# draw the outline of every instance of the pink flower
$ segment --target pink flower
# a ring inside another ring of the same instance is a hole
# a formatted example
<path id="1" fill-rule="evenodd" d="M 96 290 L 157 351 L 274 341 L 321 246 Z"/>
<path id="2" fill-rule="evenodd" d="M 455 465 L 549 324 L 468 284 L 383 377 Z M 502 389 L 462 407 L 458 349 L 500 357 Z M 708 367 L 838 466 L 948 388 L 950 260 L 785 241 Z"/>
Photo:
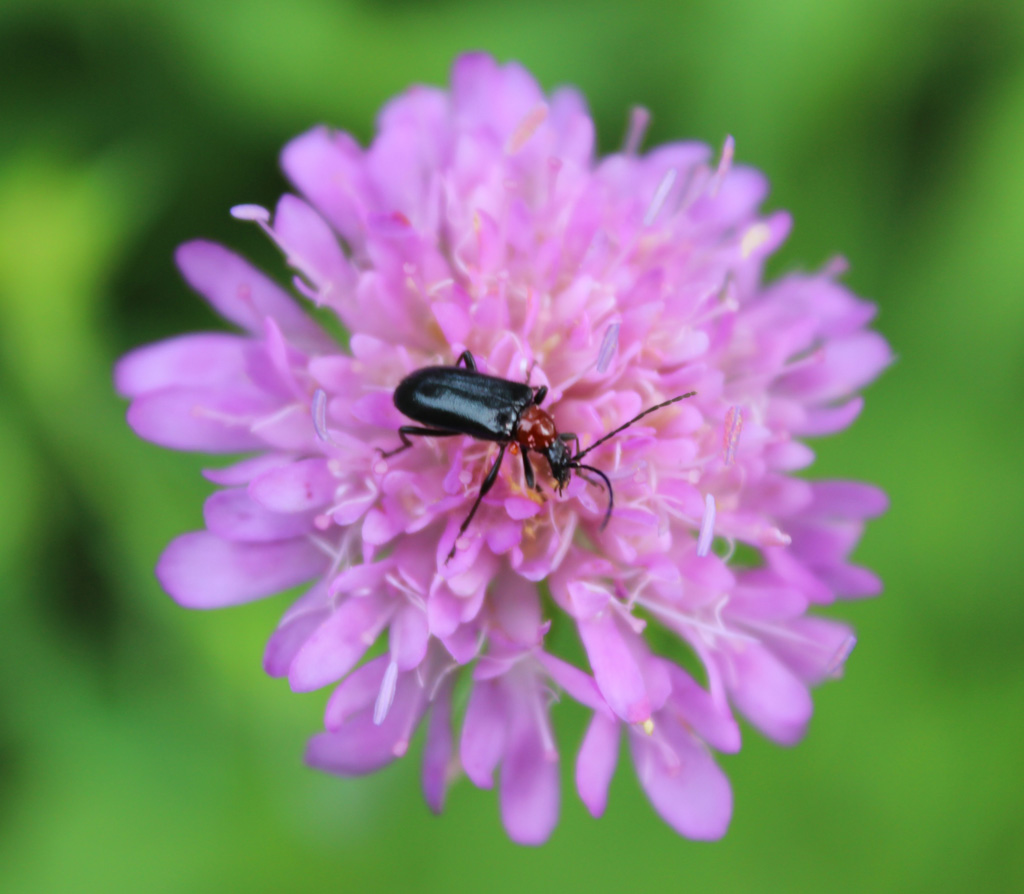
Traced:
<path id="1" fill-rule="evenodd" d="M 711 754 L 741 747 L 734 708 L 771 738 L 790 745 L 802 736 L 811 715 L 810 685 L 839 674 L 854 641 L 847 626 L 808 614 L 813 605 L 878 593 L 878 579 L 847 561 L 867 518 L 885 510 L 885 495 L 867 485 L 796 478 L 814 459 L 803 439 L 847 428 L 863 406 L 856 393 L 891 361 L 885 340 L 865 328 L 875 312 L 823 271 L 762 284 L 762 264 L 789 232 L 786 213 L 757 214 L 767 186 L 758 171 L 733 166 L 730 140 L 716 166 L 704 145 L 680 142 L 639 155 L 641 115 L 623 153 L 595 160 L 592 123 L 581 96 L 567 89 L 546 97 L 523 68 L 468 54 L 454 66 L 452 90 L 415 87 L 385 107 L 373 145 L 364 150 L 349 136 L 317 127 L 286 146 L 282 165 L 303 198 L 285 194 L 274 212 L 242 205 L 234 215 L 257 222 L 282 250 L 306 306 L 229 250 L 203 241 L 182 245 L 176 257 L 186 281 L 241 332 L 188 335 L 137 350 L 119 362 L 117 388 L 131 400 L 127 421 L 140 436 L 175 449 L 249 456 L 206 475 L 220 487 L 205 504 L 206 529 L 176 538 L 159 561 L 157 577 L 179 604 L 202 609 L 232 605 L 307 584 L 267 644 L 265 668 L 300 692 L 334 684 L 323 731 L 308 746 L 309 763 L 345 775 L 372 772 L 405 752 L 418 724 L 427 723 L 422 775 L 427 802 L 437 811 L 459 767 L 480 788 L 498 784 L 503 822 L 514 841 L 545 841 L 558 819 L 558 751 L 548 714 L 556 691 L 587 706 L 594 715 L 576 761 L 579 793 L 590 812 L 600 816 L 624 731 L 641 784 L 656 810 L 684 836 L 712 839 L 724 834 L 731 814 L 731 788 Z M 522 459 L 508 454 L 470 526 L 455 540 L 499 447 L 467 436 L 414 439 L 414 447 L 385 459 L 406 420 L 391 401 L 396 384 L 418 367 L 451 364 L 468 349 L 484 373 L 549 389 L 543 408 L 585 448 L 647 407 L 693 390 L 697 396 L 657 410 L 586 457 L 614 486 L 614 513 L 602 529 L 609 496 L 598 477 L 575 474 L 558 494 L 539 455 L 534 463 L 542 494 L 525 487 Z M 589 667 L 576 668 L 550 652 L 549 624 L 576 625 Z M 648 634 L 655 625 L 703 665 L 704 684 L 652 650 Z M 453 729 L 452 685 L 467 673 L 472 682 L 459 733 Z M 315 320 L 334 316 L 350 334 L 344 346 Z M 388 650 L 367 662 L 367 650 L 384 636 Z M 758 560 L 728 561 L 736 544 Z"/>

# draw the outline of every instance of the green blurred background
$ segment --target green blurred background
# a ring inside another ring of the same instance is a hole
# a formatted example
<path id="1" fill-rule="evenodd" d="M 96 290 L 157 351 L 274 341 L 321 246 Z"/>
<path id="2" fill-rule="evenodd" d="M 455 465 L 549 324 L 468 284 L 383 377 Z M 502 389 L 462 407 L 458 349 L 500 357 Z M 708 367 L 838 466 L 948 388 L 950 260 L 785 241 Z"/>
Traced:
<path id="1" fill-rule="evenodd" d="M 912 891 L 1024 890 L 1022 619 L 1020 425 L 1024 323 L 1024 3 L 854 0 L 647 2 L 389 3 L 3 0 L 0 4 L 0 891 L 568 891 L 573 890 Z M 196 235 L 226 241 L 284 279 L 281 259 L 254 227 L 231 220 L 227 208 L 243 201 L 272 205 L 285 186 L 275 159 L 286 139 L 322 120 L 369 139 L 380 103 L 416 80 L 444 84 L 452 57 L 476 47 L 525 63 L 548 88 L 571 82 L 589 97 L 604 152 L 620 146 L 629 107 L 640 102 L 654 113 L 647 143 L 736 135 L 738 160 L 763 168 L 774 184 L 768 207 L 791 209 L 796 227 L 774 270 L 819 266 L 837 251 L 852 260 L 847 282 L 880 305 L 878 323 L 900 358 L 870 394 L 866 411 L 851 432 L 819 443 L 815 474 L 877 481 L 892 495 L 892 511 L 871 526 L 857 556 L 886 580 L 883 598 L 840 607 L 861 633 L 844 682 L 820 688 L 808 739 L 787 751 L 746 730 L 744 751 L 722 761 L 735 786 L 736 815 L 726 840 L 708 846 L 677 838 L 652 812 L 623 760 L 603 820 L 590 820 L 571 789 L 571 764 L 585 717 L 568 706 L 558 713 L 565 780 L 562 823 L 542 850 L 513 847 L 501 831 L 495 795 L 460 782 L 438 820 L 419 798 L 418 754 L 369 779 L 344 781 L 307 771 L 300 761 L 305 738 L 318 728 L 324 694 L 294 695 L 260 671 L 263 645 L 287 598 L 210 614 L 181 611 L 157 587 L 151 568 L 170 537 L 201 525 L 201 458 L 164 451 L 132 438 L 109 380 L 113 360 L 132 345 L 220 323 L 175 275 L 175 245 Z"/>

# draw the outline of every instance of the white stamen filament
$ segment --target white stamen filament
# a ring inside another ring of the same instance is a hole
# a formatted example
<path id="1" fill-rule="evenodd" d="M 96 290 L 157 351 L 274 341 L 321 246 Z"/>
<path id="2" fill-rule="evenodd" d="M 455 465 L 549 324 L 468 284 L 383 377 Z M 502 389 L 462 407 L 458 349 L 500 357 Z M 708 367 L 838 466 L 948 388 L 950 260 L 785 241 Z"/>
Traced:
<path id="1" fill-rule="evenodd" d="M 311 402 L 311 412 L 315 431 L 319 439 L 326 443 L 332 443 L 331 437 L 327 429 L 327 396 L 324 388 L 317 388 L 314 393 Z"/>
<path id="2" fill-rule="evenodd" d="M 716 196 L 723 182 L 731 167 L 734 154 L 735 144 L 734 138 L 729 134 L 725 140 L 717 169 L 711 180 L 708 191 L 709 195 L 712 197 Z"/>
<path id="3" fill-rule="evenodd" d="M 422 593 L 410 586 L 407 580 L 403 580 L 390 570 L 383 579 L 396 590 L 404 595 L 410 603 L 426 611 L 426 605 Z"/>
<path id="4" fill-rule="evenodd" d="M 670 743 L 660 734 L 656 734 L 656 730 L 652 729 L 651 735 L 651 741 L 659 751 L 670 776 L 678 773 L 682 763 L 677 753 Z"/>
<path id="5" fill-rule="evenodd" d="M 552 529 L 555 536 L 559 538 L 559 542 L 553 562 L 552 567 L 559 568 L 572 545 L 578 518 L 575 512 L 570 514 L 564 528 L 559 530 L 555 521 L 554 512 L 554 504 L 550 502 L 549 517 L 552 521 Z"/>
<path id="6" fill-rule="evenodd" d="M 521 121 L 507 142 L 505 149 L 506 154 L 513 155 L 519 152 L 529 141 L 546 119 L 548 114 L 547 104 L 541 103 L 532 108 Z"/>
<path id="7" fill-rule="evenodd" d="M 384 674 L 375 704 L 374 709 L 373 721 L 375 725 L 379 726 L 383 723 L 394 700 L 398 673 L 398 667 L 396 662 L 392 660 L 388 665 Z"/>
<path id="8" fill-rule="evenodd" d="M 556 762 L 558 758 L 558 751 L 548 722 L 548 718 L 544 703 L 539 691 L 535 690 L 532 694 L 531 701 L 535 720 L 542 744 L 545 759 L 550 762 Z"/>
<path id="9" fill-rule="evenodd" d="M 857 641 L 856 636 L 851 634 L 843 642 L 836 651 L 826 666 L 824 673 L 826 677 L 834 678 L 839 676 L 843 666 L 856 645 Z"/>
<path id="10" fill-rule="evenodd" d="M 305 410 L 305 406 L 299 403 L 295 403 L 284 406 L 276 412 L 261 418 L 252 423 L 250 427 L 251 431 L 255 432 L 262 428 L 273 424 L 299 410 Z"/>
<path id="11" fill-rule="evenodd" d="M 618 338 L 621 325 L 620 321 L 614 321 L 607 326 L 599 351 L 597 363 L 597 372 L 603 374 L 608 368 L 618 346 Z"/>
<path id="12" fill-rule="evenodd" d="M 723 535 L 726 545 L 726 552 L 720 556 L 721 561 L 726 564 L 730 562 L 736 551 L 737 540 L 734 537 Z"/>
<path id="13" fill-rule="evenodd" d="M 643 619 L 639 618 L 632 614 L 632 607 L 637 600 L 627 596 L 625 601 L 612 600 L 608 605 L 617 612 L 619 617 L 638 635 L 642 633 L 647 626 L 647 622 Z"/>
<path id="14" fill-rule="evenodd" d="M 704 557 L 708 555 L 714 535 L 714 528 L 716 513 L 715 499 L 709 492 L 705 498 L 705 508 L 699 532 L 697 548 L 697 556 Z"/>
<path id="15" fill-rule="evenodd" d="M 675 181 L 677 174 L 676 169 L 672 168 L 663 177 L 656 190 L 643 221 L 644 226 L 650 226 L 657 217 Z"/>
<path id="16" fill-rule="evenodd" d="M 304 258 L 291 252 L 288 247 L 283 244 L 270 224 L 271 213 L 261 206 L 253 204 L 242 204 L 231 208 L 230 213 L 237 219 L 255 222 L 282 253 L 288 265 L 300 271 L 311 282 L 316 283 L 316 277 L 309 275 L 312 268 Z"/>
<path id="17" fill-rule="evenodd" d="M 742 409 L 734 405 L 728 409 L 725 419 L 725 427 L 723 440 L 724 462 L 726 466 L 732 465 L 743 423 Z"/>
<path id="18" fill-rule="evenodd" d="M 818 347 L 801 356 L 784 363 L 781 369 L 770 373 L 753 373 L 745 377 L 739 377 L 730 381 L 730 387 L 735 391 L 753 391 L 765 389 L 770 381 L 776 381 L 800 369 L 822 363 L 825 359 L 825 347 Z"/>
<path id="19" fill-rule="evenodd" d="M 648 599 L 638 598 L 636 604 L 665 619 L 723 639 L 757 643 L 761 640 L 757 637 L 748 635 L 722 625 L 720 621 L 716 624 L 711 624 L 698 620 L 691 615 L 667 607 L 662 604 Z"/>
<path id="20" fill-rule="evenodd" d="M 230 214 L 236 219 L 248 221 L 265 223 L 269 221 L 271 216 L 269 210 L 257 204 L 241 204 L 231 207 Z"/>
<path id="21" fill-rule="evenodd" d="M 778 527 L 772 526 L 761 531 L 758 536 L 758 542 L 763 546 L 779 546 L 783 547 L 791 545 L 792 537 L 779 529 Z"/>
<path id="22" fill-rule="evenodd" d="M 650 112 L 642 106 L 634 106 L 630 111 L 630 117 L 622 154 L 631 156 L 636 154 L 642 142 L 651 118 Z"/>
<path id="23" fill-rule="evenodd" d="M 339 564 L 344 557 L 338 547 L 325 541 L 322 537 L 310 534 L 305 535 L 309 541 L 332 560 L 332 565 Z"/>
<path id="24" fill-rule="evenodd" d="M 446 278 L 437 281 L 427 287 L 426 291 L 428 296 L 432 297 L 443 289 L 455 285 L 455 280 L 451 278 Z"/>

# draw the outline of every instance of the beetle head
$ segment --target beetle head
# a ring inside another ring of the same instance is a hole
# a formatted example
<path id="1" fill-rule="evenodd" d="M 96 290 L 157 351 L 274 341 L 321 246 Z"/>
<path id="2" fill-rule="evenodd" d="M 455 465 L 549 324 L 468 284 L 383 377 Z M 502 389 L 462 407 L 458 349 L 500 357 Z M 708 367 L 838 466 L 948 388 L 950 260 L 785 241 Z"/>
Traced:
<path id="1" fill-rule="evenodd" d="M 571 456 L 565 442 L 556 437 L 549 445 L 542 450 L 548 461 L 552 475 L 556 482 L 559 492 L 567 486 L 573 466 Z"/>
<path id="2" fill-rule="evenodd" d="M 595 474 L 601 478 L 608 493 L 608 504 L 601 527 L 602 531 L 607 525 L 611 514 L 613 503 L 613 496 L 612 485 L 606 474 L 599 469 L 578 462 L 578 458 L 571 455 L 565 441 L 556 438 L 549 446 L 545 447 L 542 451 L 547 458 L 555 481 L 560 492 L 566 487 L 569 482 L 572 470 L 584 469 Z M 595 483 L 587 475 L 580 473 L 588 482 Z"/>

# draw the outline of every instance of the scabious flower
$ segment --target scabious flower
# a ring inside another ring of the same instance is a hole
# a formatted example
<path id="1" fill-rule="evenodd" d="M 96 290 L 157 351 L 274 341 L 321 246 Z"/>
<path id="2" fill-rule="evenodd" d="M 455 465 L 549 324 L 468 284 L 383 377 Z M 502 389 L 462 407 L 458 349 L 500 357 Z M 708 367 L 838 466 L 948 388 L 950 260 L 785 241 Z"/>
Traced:
<path id="1" fill-rule="evenodd" d="M 789 232 L 786 213 L 759 214 L 767 183 L 757 171 L 733 165 L 730 139 L 716 163 L 701 143 L 676 143 L 639 155 L 644 115 L 636 114 L 623 153 L 595 160 L 593 126 L 581 96 L 565 88 L 545 97 L 526 70 L 474 53 L 455 62 L 451 91 L 416 86 L 386 106 L 370 147 L 321 126 L 286 146 L 282 166 L 299 194 L 282 196 L 274 212 L 242 205 L 233 214 L 261 225 L 295 271 L 294 296 L 226 248 L 200 240 L 180 247 L 176 258 L 185 280 L 240 332 L 187 335 L 136 350 L 121 361 L 115 374 L 134 432 L 165 447 L 248 457 L 206 474 L 220 488 L 205 502 L 205 530 L 183 535 L 169 545 L 156 570 L 163 586 L 184 607 L 220 608 L 306 585 L 268 643 L 264 667 L 300 692 L 336 685 L 306 758 L 314 766 L 345 775 L 368 773 L 404 754 L 417 728 L 424 725 L 423 785 L 427 803 L 438 812 L 458 770 L 483 789 L 498 781 L 503 825 L 518 843 L 542 843 L 558 820 L 560 755 L 549 714 L 557 692 L 593 712 L 575 763 L 578 794 L 595 817 L 602 813 L 624 733 L 641 784 L 655 809 L 678 833 L 701 840 L 722 836 L 731 816 L 731 789 L 711 752 L 739 750 L 736 709 L 764 734 L 786 745 L 801 739 L 812 711 L 809 686 L 839 674 L 855 640 L 848 626 L 809 614 L 815 606 L 878 592 L 879 580 L 847 560 L 867 518 L 885 509 L 885 495 L 866 484 L 796 478 L 814 459 L 803 439 L 845 429 L 863 406 L 856 393 L 891 360 L 885 341 L 865 328 L 875 310 L 836 282 L 837 268 L 762 283 L 763 264 Z M 392 403 L 394 387 L 417 367 L 451 364 L 468 349 L 485 373 L 550 388 L 544 407 L 584 448 L 647 407 L 692 390 L 697 394 L 647 416 L 587 456 L 614 485 L 614 513 L 602 529 L 608 494 L 595 476 L 574 474 L 563 494 L 554 490 L 544 462 L 535 463 L 543 493 L 526 488 L 521 460 L 508 455 L 470 527 L 458 534 L 499 446 L 465 436 L 417 439 L 413 447 L 386 459 L 405 420 Z M 553 625 L 579 631 L 586 667 L 555 655 Z M 349 333 L 346 345 L 318 322 L 329 315 Z"/>

